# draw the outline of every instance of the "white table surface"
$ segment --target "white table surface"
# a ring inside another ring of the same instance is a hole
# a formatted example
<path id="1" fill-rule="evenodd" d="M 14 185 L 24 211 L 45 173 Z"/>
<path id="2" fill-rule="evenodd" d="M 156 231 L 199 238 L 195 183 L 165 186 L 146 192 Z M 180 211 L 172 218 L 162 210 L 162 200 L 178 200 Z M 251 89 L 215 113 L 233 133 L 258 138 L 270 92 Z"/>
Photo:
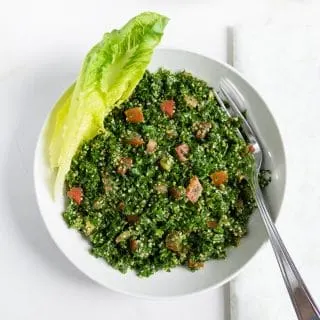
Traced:
<path id="1" fill-rule="evenodd" d="M 304 19 L 320 29 L 317 1 L 279 0 L 184 0 L 155 0 L 81 1 L 43 0 L 1 2 L 0 19 L 0 143 L 1 147 L 0 162 L 0 320 L 33 319 L 137 319 L 141 320 L 158 319 L 227 319 L 228 315 L 228 305 L 224 303 L 224 289 L 212 290 L 204 294 L 167 301 L 153 301 L 141 300 L 114 293 L 93 283 L 72 266 L 56 247 L 48 234 L 42 221 L 35 202 L 32 178 L 33 152 L 37 135 L 45 116 L 56 99 L 72 77 L 72 66 L 80 64 L 79 53 L 85 54 L 94 43 L 99 40 L 103 32 L 119 27 L 138 12 L 152 10 L 168 15 L 171 20 L 161 45 L 187 49 L 225 60 L 227 56 L 226 27 L 239 23 L 261 21 L 267 22 L 274 19 Z"/>

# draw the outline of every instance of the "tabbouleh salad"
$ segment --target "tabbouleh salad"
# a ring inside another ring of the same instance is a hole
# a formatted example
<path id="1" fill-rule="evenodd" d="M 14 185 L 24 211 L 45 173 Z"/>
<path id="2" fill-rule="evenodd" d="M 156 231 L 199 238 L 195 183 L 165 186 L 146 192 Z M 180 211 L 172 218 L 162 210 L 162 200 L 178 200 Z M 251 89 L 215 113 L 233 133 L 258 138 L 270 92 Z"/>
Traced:
<path id="1" fill-rule="evenodd" d="M 240 124 L 239 118 L 231 118 L 219 107 L 212 90 L 205 82 L 184 71 L 176 73 L 161 69 L 153 74 L 147 71 L 129 99 L 105 117 L 105 130 L 88 142 L 84 143 L 73 158 L 70 170 L 66 177 L 68 204 L 63 216 L 68 226 L 77 230 L 89 241 L 92 255 L 103 259 L 109 264 L 122 272 L 132 269 L 140 276 L 147 277 L 160 270 L 168 270 L 183 264 L 193 271 L 203 267 L 205 261 L 212 259 L 224 259 L 228 248 L 238 245 L 242 237 L 246 235 L 248 222 L 255 206 L 255 200 L 246 177 L 253 167 L 252 148 L 236 134 Z"/>

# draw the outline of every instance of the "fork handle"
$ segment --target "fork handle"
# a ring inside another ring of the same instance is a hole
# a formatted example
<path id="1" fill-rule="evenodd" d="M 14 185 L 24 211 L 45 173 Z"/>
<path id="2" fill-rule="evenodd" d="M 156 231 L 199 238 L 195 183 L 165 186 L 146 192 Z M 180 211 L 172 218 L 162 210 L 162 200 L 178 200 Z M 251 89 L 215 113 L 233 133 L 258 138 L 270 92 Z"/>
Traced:
<path id="1" fill-rule="evenodd" d="M 258 207 L 269 236 L 271 244 L 273 249 L 282 274 L 285 283 L 293 305 L 299 320 L 320 320 L 320 312 L 315 303 L 288 252 L 271 218 L 270 214 L 265 204 L 264 198 L 259 185 L 257 181 L 255 183 L 255 194 Z"/>

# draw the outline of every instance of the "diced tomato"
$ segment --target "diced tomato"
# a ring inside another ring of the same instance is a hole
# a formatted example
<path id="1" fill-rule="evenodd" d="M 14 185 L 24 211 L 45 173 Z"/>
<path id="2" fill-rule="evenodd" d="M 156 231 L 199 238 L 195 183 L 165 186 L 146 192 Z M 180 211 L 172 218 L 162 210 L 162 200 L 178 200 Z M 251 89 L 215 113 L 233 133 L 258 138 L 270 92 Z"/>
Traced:
<path id="1" fill-rule="evenodd" d="M 180 199 L 182 195 L 182 191 L 175 187 L 173 187 L 169 189 L 170 196 L 175 200 L 179 200 Z"/>
<path id="2" fill-rule="evenodd" d="M 211 220 L 212 221 L 207 221 L 207 224 L 208 228 L 215 229 L 218 225 L 219 224 L 215 221 Z"/>
<path id="3" fill-rule="evenodd" d="M 121 158 L 120 163 L 124 165 L 128 168 L 131 168 L 133 163 L 133 162 L 132 158 L 128 157 L 123 157 L 125 158 Z"/>
<path id="4" fill-rule="evenodd" d="M 130 239 L 130 246 L 131 252 L 135 252 L 138 248 L 138 241 L 134 239 Z"/>
<path id="5" fill-rule="evenodd" d="M 182 145 L 178 145 L 175 149 L 175 150 L 177 154 L 177 158 L 178 156 L 179 161 L 183 162 L 187 160 L 186 156 L 187 156 L 190 150 L 189 146 L 186 144 L 180 144 Z"/>
<path id="6" fill-rule="evenodd" d="M 186 195 L 189 200 L 193 203 L 197 202 L 199 198 L 201 195 L 203 188 L 197 176 L 193 176 L 190 180 L 189 184 L 186 189 Z"/>
<path id="7" fill-rule="evenodd" d="M 144 117 L 143 115 L 142 108 L 140 107 L 136 107 L 128 109 L 125 112 L 126 117 L 126 121 L 130 123 L 140 123 L 144 121 Z"/>
<path id="8" fill-rule="evenodd" d="M 127 172 L 132 166 L 133 162 L 132 158 L 128 157 L 123 157 L 125 158 L 121 158 L 119 162 L 119 166 L 117 168 L 117 173 L 121 175 L 125 175 Z"/>
<path id="9" fill-rule="evenodd" d="M 150 154 L 154 152 L 156 150 L 157 146 L 157 142 L 154 140 L 150 139 L 147 144 L 147 150 L 146 148 L 147 153 L 151 153 Z"/>
<path id="10" fill-rule="evenodd" d="M 127 143 L 135 147 L 136 147 L 140 146 L 144 144 L 144 140 L 139 136 L 134 136 L 136 137 L 133 137 L 127 140 Z"/>
<path id="11" fill-rule="evenodd" d="M 128 223 L 132 224 L 136 223 L 139 219 L 139 216 L 137 215 L 127 215 L 126 218 L 128 222 Z"/>
<path id="12" fill-rule="evenodd" d="M 77 204 L 80 205 L 83 199 L 83 191 L 81 187 L 73 187 L 67 192 L 67 196 L 71 199 Z"/>
<path id="13" fill-rule="evenodd" d="M 162 112 L 163 112 L 170 118 L 172 118 L 175 112 L 175 101 L 173 100 L 166 100 L 162 102 L 160 107 Z"/>
<path id="14" fill-rule="evenodd" d="M 212 182 L 215 186 L 219 186 L 227 182 L 228 178 L 228 173 L 225 171 L 219 171 L 212 173 L 210 176 L 212 180 Z"/>
<path id="15" fill-rule="evenodd" d="M 253 153 L 255 152 L 255 148 L 254 147 L 252 144 L 249 144 L 247 147 L 248 152 Z"/>

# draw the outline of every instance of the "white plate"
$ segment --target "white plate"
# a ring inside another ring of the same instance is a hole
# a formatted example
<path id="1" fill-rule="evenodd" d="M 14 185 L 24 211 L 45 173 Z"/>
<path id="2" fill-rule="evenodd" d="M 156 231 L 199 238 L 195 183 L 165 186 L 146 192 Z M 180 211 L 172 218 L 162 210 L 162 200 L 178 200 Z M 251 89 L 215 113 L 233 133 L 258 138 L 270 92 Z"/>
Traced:
<path id="1" fill-rule="evenodd" d="M 64 198 L 62 194 L 53 202 L 49 188 L 50 171 L 46 159 L 44 144 L 44 133 L 45 123 L 41 131 L 35 153 L 34 166 L 34 179 L 37 199 L 41 214 L 52 237 L 60 249 L 73 264 L 89 277 L 104 286 L 116 291 L 136 296 L 154 298 L 179 296 L 193 293 L 220 286 L 233 278 L 256 253 L 267 238 L 265 229 L 258 213 L 254 214 L 250 220 L 249 235 L 242 240 L 238 248 L 229 250 L 227 259 L 223 261 L 208 261 L 202 270 L 193 273 L 181 267 L 176 268 L 169 272 L 159 272 L 146 279 L 137 277 L 133 272 L 122 274 L 105 263 L 102 259 L 98 259 L 90 255 L 88 251 L 89 247 L 87 242 L 76 231 L 68 229 L 61 216 L 64 208 Z M 265 167 L 272 170 L 272 182 L 265 192 L 273 214 L 273 218 L 277 218 L 283 197 L 285 186 L 285 160 L 283 144 L 275 121 L 262 98 L 244 78 L 233 68 L 225 64 L 194 53 L 179 50 L 161 49 L 155 52 L 149 68 L 152 72 L 162 66 L 174 71 L 185 69 L 197 77 L 206 81 L 210 86 L 217 87 L 221 77 L 226 76 L 230 78 L 241 91 L 250 104 L 249 115 L 256 125 L 261 139 L 265 147 L 266 155 Z"/>

